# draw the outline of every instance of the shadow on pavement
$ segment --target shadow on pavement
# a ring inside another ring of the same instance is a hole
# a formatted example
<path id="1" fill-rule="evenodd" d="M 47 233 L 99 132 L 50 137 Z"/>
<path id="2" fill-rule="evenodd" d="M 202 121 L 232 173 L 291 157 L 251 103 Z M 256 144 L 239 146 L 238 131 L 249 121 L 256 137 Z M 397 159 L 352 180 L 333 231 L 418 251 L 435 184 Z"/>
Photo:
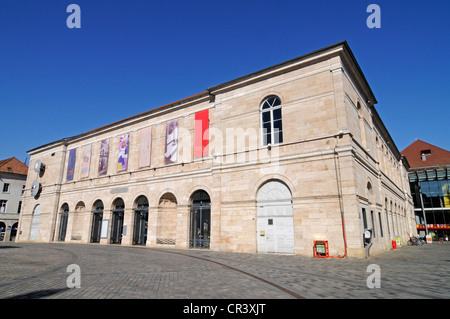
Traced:
<path id="1" fill-rule="evenodd" d="M 54 295 L 60 293 L 69 289 L 70 288 L 62 288 L 60 289 L 50 289 L 33 291 L 28 293 L 9 297 L 5 298 L 6 299 L 38 299 L 43 298 Z"/>

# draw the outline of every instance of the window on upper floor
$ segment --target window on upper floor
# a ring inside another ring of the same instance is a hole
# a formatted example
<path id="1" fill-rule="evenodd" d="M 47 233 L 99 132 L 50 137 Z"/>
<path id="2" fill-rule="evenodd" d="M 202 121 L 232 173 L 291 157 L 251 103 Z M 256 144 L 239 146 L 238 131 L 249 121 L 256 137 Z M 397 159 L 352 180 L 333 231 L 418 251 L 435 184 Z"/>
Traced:
<path id="1" fill-rule="evenodd" d="M 263 145 L 283 143 L 283 138 L 282 119 L 281 100 L 276 96 L 269 96 L 262 102 L 261 107 L 261 131 L 262 143 Z"/>
<path id="2" fill-rule="evenodd" d="M 6 210 L 7 200 L 0 200 L 0 213 L 2 213 L 6 212 Z"/>
<path id="3" fill-rule="evenodd" d="M 3 193 L 9 193 L 10 189 L 10 184 L 8 183 L 4 183 L 3 188 Z"/>

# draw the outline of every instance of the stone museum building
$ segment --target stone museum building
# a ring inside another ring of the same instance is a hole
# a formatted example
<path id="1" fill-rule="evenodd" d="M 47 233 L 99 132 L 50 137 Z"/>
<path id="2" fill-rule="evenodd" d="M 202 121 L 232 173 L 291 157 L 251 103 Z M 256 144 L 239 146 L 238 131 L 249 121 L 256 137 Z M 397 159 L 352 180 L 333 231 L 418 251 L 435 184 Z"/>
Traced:
<path id="1" fill-rule="evenodd" d="M 330 257 L 364 257 L 366 253 L 364 233 L 368 229 L 372 231 L 370 254 L 391 249 L 393 239 L 417 233 L 407 173 L 408 163 L 398 150 L 374 106 L 377 101 L 348 44 L 344 41 L 216 86 L 189 97 L 78 135 L 52 142 L 29 151 L 30 165 L 19 226 L 18 241 L 59 242 L 116 245 L 142 245 L 157 247 L 255 253 L 274 253 L 313 256 L 316 241 L 326 241 Z"/>

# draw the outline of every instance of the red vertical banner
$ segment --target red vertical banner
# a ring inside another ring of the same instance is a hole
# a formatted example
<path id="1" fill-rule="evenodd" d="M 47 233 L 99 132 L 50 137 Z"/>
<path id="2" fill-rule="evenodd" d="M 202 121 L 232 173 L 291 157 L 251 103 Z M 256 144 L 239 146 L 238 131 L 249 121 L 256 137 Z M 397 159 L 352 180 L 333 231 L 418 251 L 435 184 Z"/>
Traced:
<path id="1" fill-rule="evenodd" d="M 209 127 L 209 111 L 210 110 L 206 109 L 195 114 L 195 127 L 194 132 L 195 130 L 194 143 L 194 156 L 195 158 L 199 157 L 208 156 L 208 150 L 209 138 L 208 134 L 205 134 Z"/>

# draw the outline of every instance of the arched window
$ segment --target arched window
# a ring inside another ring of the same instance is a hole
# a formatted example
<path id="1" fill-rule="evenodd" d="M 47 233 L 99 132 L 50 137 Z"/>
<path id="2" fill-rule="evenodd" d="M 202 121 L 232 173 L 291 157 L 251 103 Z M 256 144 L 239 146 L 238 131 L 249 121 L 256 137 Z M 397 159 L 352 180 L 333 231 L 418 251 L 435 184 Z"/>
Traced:
<path id="1" fill-rule="evenodd" d="M 269 96 L 262 102 L 261 107 L 261 131 L 262 143 L 263 145 L 283 143 L 282 124 L 281 100 L 276 96 Z"/>

